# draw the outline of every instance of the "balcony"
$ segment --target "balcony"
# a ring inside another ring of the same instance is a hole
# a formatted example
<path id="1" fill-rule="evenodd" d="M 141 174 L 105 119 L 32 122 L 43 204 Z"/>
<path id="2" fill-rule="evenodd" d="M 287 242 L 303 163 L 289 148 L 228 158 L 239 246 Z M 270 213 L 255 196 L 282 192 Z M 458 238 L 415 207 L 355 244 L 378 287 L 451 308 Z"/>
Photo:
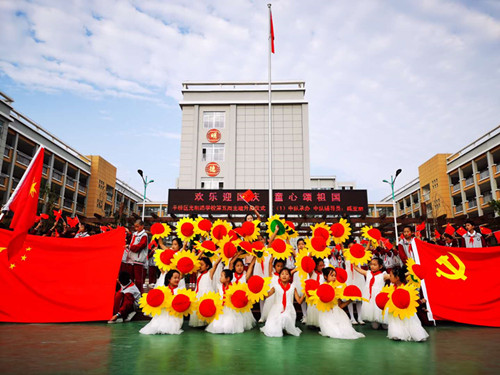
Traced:
<path id="1" fill-rule="evenodd" d="M 463 212 L 463 205 L 461 204 L 455 206 L 455 211 L 456 213 L 460 213 Z"/>
<path id="2" fill-rule="evenodd" d="M 19 151 L 17 151 L 16 162 L 27 167 L 30 164 L 32 157 Z"/>
<path id="3" fill-rule="evenodd" d="M 108 202 L 112 202 L 113 199 L 113 195 L 108 193 L 106 197 L 106 198 Z"/>
<path id="4" fill-rule="evenodd" d="M 453 185 L 452 188 L 452 192 L 455 193 L 459 191 L 460 191 L 460 183 L 457 183 Z"/>
<path id="5" fill-rule="evenodd" d="M 430 198 L 430 193 L 424 193 L 422 197 L 424 202 L 428 201 Z"/>
<path id="6" fill-rule="evenodd" d="M 477 200 L 474 198 L 468 201 L 468 208 L 471 209 L 476 208 L 477 206 Z"/>
<path id="7" fill-rule="evenodd" d="M 488 203 L 493 200 L 493 197 L 491 192 L 487 192 L 483 194 L 483 204 Z"/>
<path id="8" fill-rule="evenodd" d="M 12 147 L 7 145 L 5 145 L 4 154 L 4 158 L 5 156 L 8 160 L 10 157 L 10 150 L 12 150 Z"/>
<path id="9" fill-rule="evenodd" d="M 48 166 L 44 164 L 42 168 L 42 171 L 43 175 L 48 176 L 49 166 Z"/>
<path id="10" fill-rule="evenodd" d="M 474 184 L 474 180 L 473 176 L 466 178 L 464 183 L 464 187 L 468 187 L 473 185 Z"/>
<path id="11" fill-rule="evenodd" d="M 8 182 L 8 176 L 3 174 L 1 175 L 0 176 L 0 187 L 6 187 Z"/>
<path id="12" fill-rule="evenodd" d="M 66 178 L 66 186 L 71 188 L 74 189 L 75 189 L 76 183 L 76 181 L 72 178 L 68 176 Z"/>
<path id="13" fill-rule="evenodd" d="M 479 173 L 479 181 L 481 181 L 485 179 L 489 178 L 489 170 L 485 169 L 487 170 L 484 170 L 480 172 Z"/>
<path id="14" fill-rule="evenodd" d="M 76 212 L 81 213 L 83 214 L 84 212 L 84 205 L 79 203 L 77 203 L 76 206 Z"/>
<path id="15" fill-rule="evenodd" d="M 73 203 L 72 199 L 64 198 L 63 203 L 63 208 L 70 210 L 72 210 L 73 206 Z"/>
<path id="16" fill-rule="evenodd" d="M 83 194 L 85 194 L 87 189 L 86 190 L 86 186 L 80 185 L 78 187 L 78 191 Z"/>
<path id="17" fill-rule="evenodd" d="M 53 179 L 57 181 L 62 183 L 63 179 L 63 173 L 55 169 L 54 168 L 52 175 Z"/>

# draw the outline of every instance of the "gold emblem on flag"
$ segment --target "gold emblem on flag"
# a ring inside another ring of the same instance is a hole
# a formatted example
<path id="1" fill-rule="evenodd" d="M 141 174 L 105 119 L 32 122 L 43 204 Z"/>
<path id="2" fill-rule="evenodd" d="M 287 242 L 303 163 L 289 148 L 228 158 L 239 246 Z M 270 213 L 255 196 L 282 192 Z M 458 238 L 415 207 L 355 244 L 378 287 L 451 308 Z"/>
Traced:
<path id="1" fill-rule="evenodd" d="M 439 277 L 443 276 L 444 277 L 453 280 L 460 280 L 458 279 L 466 280 L 468 276 L 465 276 L 465 272 L 466 268 L 464 264 L 459 257 L 454 254 L 450 252 L 449 253 L 453 258 L 457 264 L 458 268 L 453 265 L 450 261 L 448 255 L 443 255 L 436 259 L 436 262 L 440 265 L 444 266 L 452 273 L 448 273 L 438 267 L 436 274 Z"/>

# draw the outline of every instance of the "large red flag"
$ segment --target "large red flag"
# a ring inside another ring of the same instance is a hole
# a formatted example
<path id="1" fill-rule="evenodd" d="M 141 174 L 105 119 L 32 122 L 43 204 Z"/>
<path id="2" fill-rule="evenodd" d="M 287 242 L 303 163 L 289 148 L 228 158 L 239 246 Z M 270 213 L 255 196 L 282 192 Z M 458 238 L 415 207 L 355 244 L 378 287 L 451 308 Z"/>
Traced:
<path id="1" fill-rule="evenodd" d="M 92 321 L 109 319 L 112 315 L 116 281 L 125 244 L 125 231 L 123 227 L 103 234 L 75 239 L 45 237 L 28 235 L 18 255 L 8 260 L 5 244 L 14 236 L 12 231 L 0 230 L 0 284 L 2 288 L 2 302 L 0 306 L 0 321 L 7 322 L 34 323 Z"/>
<path id="2" fill-rule="evenodd" d="M 7 246 L 8 250 L 8 257 L 11 258 L 20 251 L 28 231 L 35 222 L 37 215 L 37 211 L 44 156 L 44 148 L 40 147 L 24 174 L 22 179 L 11 197 L 2 210 L 4 211 L 9 210 L 15 212 L 9 228 L 14 229 L 14 235 L 9 242 Z"/>
<path id="3" fill-rule="evenodd" d="M 429 244 L 416 239 L 413 247 L 418 256 L 417 263 L 421 264 L 424 271 L 423 288 L 432 314 L 435 320 L 447 320 L 477 325 L 500 327 L 500 278 L 495 277 L 500 263 L 500 247 L 470 248 L 454 248 Z"/>

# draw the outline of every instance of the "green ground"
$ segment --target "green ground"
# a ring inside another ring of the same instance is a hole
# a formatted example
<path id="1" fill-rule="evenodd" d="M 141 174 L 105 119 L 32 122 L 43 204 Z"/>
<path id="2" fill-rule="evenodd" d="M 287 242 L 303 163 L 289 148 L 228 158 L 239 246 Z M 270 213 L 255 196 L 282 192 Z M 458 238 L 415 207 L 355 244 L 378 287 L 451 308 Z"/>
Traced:
<path id="1" fill-rule="evenodd" d="M 304 333 L 299 337 L 268 338 L 256 330 L 237 335 L 214 335 L 206 333 L 202 330 L 185 327 L 185 332 L 178 336 L 145 336 L 137 333 L 146 321 L 111 325 L 100 323 L 74 324 L 0 324 L 0 370 L 2 374 L 13 373 L 32 374 L 78 373 L 151 374 L 161 373 L 178 374 L 192 373 L 207 374 L 236 375 L 251 373 L 260 374 L 271 374 L 298 373 L 306 375 L 313 374 L 375 374 L 384 373 L 392 375 L 413 374 L 467 374 L 500 373 L 500 360 L 498 356 L 500 345 L 500 329 L 455 325 L 441 325 L 436 328 L 427 328 L 431 338 L 425 343 L 392 342 L 385 337 L 386 331 L 374 331 L 367 327 L 356 328 L 365 333 L 366 338 L 352 341 L 324 338 L 315 330 L 302 327 Z"/>

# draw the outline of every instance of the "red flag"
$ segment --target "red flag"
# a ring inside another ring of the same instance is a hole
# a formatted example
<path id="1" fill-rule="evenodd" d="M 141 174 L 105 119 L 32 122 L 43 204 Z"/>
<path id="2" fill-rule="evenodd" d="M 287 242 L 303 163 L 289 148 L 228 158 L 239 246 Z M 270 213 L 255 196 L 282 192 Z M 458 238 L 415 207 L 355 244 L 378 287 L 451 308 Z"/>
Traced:
<path id="1" fill-rule="evenodd" d="M 463 227 L 459 227 L 456 231 L 456 233 L 460 236 L 462 236 L 466 234 L 467 232 Z"/>
<path id="2" fill-rule="evenodd" d="M 500 245 L 500 231 L 497 231 L 493 233 L 497 241 L 497 243 L 499 243 Z"/>
<path id="3" fill-rule="evenodd" d="M 425 272 L 425 295 L 435 320 L 450 320 L 462 323 L 489 326 L 500 327 L 500 301 L 498 297 L 500 289 L 500 278 L 490 277 L 485 282 L 485 275 L 495 275 L 500 261 L 500 247 L 470 248 L 454 248 L 429 244 L 415 239 L 415 249 L 418 253 L 419 261 Z"/>
<path id="4" fill-rule="evenodd" d="M 425 225 L 425 221 L 423 222 L 419 225 L 416 226 L 416 231 L 419 231 L 420 232 L 425 229 L 426 223 Z"/>
<path id="5" fill-rule="evenodd" d="M 55 218 L 55 222 L 57 222 L 61 219 L 62 215 L 62 209 L 58 210 L 60 211 L 53 210 L 53 211 Z"/>
<path id="6" fill-rule="evenodd" d="M 42 213 L 41 215 L 40 213 L 40 218 L 45 220 L 48 219 L 49 219 L 49 215 Z"/>
<path id="7" fill-rule="evenodd" d="M 28 231 L 33 225 L 36 219 L 38 202 L 44 156 L 44 148 L 40 147 L 27 169 L 18 186 L 3 209 L 13 211 L 14 215 L 9 228 L 14 229 L 14 234 L 7 244 L 9 260 L 20 251 Z"/>
<path id="8" fill-rule="evenodd" d="M 75 216 L 75 218 L 72 218 L 68 216 L 66 219 L 67 222 L 70 227 L 73 228 L 77 226 L 80 222 L 78 216 Z"/>
<path id="9" fill-rule="evenodd" d="M 241 198 L 248 203 L 252 201 L 253 200 L 255 196 L 253 192 L 251 190 L 247 190 L 245 193 L 241 194 Z"/>
<path id="10" fill-rule="evenodd" d="M 455 233 L 455 229 L 448 223 L 446 229 L 445 228 L 445 233 L 451 236 Z"/>
<path id="11" fill-rule="evenodd" d="M 439 231 L 438 231 L 436 228 L 434 232 L 435 236 L 436 239 L 440 239 L 441 235 Z"/>
<path id="12" fill-rule="evenodd" d="M 492 233 L 492 230 L 485 227 L 480 227 L 480 231 L 483 235 L 487 235 Z"/>
<path id="13" fill-rule="evenodd" d="M 274 43 L 275 36 L 274 38 L 274 29 L 273 24 L 272 13 L 270 10 L 270 31 L 271 47 L 271 51 L 274 55 L 275 52 Z"/>
<path id="14" fill-rule="evenodd" d="M 107 233 L 83 238 L 68 239 L 28 235 L 19 254 L 9 261 L 6 252 L 0 252 L 0 280 L 4 301 L 0 310 L 0 321 L 7 322 L 32 323 L 67 322 L 107 320 L 113 315 L 113 304 L 116 282 L 125 243 L 125 230 L 121 228 Z M 12 231 L 0 230 L 0 246 L 4 246 L 13 235 Z"/>

